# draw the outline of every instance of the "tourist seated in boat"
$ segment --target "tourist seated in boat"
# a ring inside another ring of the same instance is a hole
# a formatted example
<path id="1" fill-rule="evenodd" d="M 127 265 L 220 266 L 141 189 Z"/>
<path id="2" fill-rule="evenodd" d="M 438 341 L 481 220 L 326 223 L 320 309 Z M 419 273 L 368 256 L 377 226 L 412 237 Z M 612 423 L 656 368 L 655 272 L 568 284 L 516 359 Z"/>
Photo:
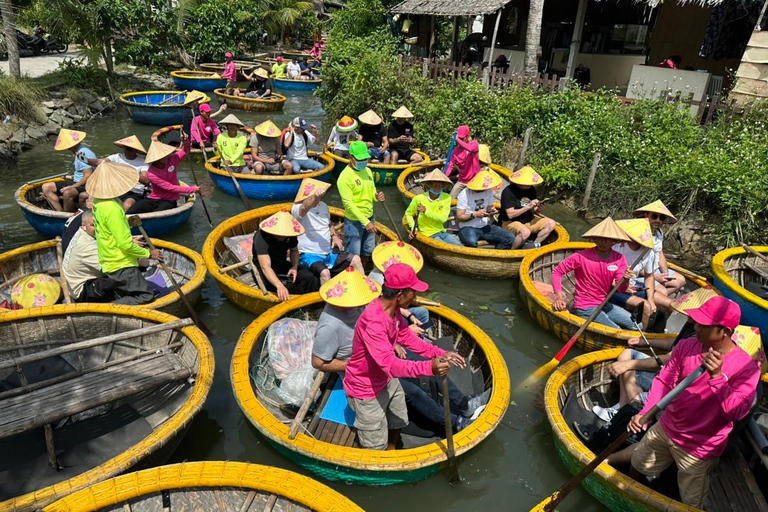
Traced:
<path id="1" fill-rule="evenodd" d="M 219 128 L 215 121 L 210 116 L 211 112 L 211 108 L 209 104 L 204 104 L 199 107 L 200 114 L 194 118 L 191 129 L 191 139 L 194 146 L 200 148 L 204 153 L 206 148 L 212 147 L 216 150 L 215 138 L 221 133 Z"/>
<path id="2" fill-rule="evenodd" d="M 662 228 L 665 223 L 672 224 L 678 221 L 671 212 L 660 199 L 633 211 L 636 216 L 643 216 L 650 222 L 653 233 L 656 275 L 656 280 L 662 293 L 670 295 L 683 288 L 686 282 L 685 277 L 669 268 L 663 249 L 663 233 Z"/>
<path id="3" fill-rule="evenodd" d="M 536 187 L 543 183 L 543 178 L 529 165 L 511 174 L 509 179 L 510 183 L 503 191 L 501 195 L 501 209 L 499 215 L 499 225 L 515 235 L 515 242 L 512 249 L 522 248 L 527 249 L 540 247 L 556 227 L 556 222 L 552 219 L 544 217 L 535 218 L 535 215 L 540 215 L 544 208 L 544 204 L 539 200 Z M 530 238 L 535 234 L 535 239 L 531 241 Z"/>
<path id="4" fill-rule="evenodd" d="M 415 238 L 416 233 L 420 232 L 425 236 L 453 245 L 463 245 L 456 237 L 446 231 L 445 226 L 451 212 L 451 196 L 445 192 L 446 188 L 452 184 L 451 180 L 438 168 L 433 170 L 425 175 L 420 182 L 424 192 L 413 197 L 405 212 L 405 216 L 409 231 L 409 239 Z"/>
<path id="5" fill-rule="evenodd" d="M 254 259 L 258 264 L 255 270 L 259 272 L 267 290 L 276 293 L 280 301 L 288 300 L 290 294 L 304 294 L 314 292 L 319 289 L 319 280 L 309 269 L 299 268 L 298 236 L 305 233 L 303 225 L 287 211 L 281 210 L 260 223 L 259 229 L 254 235 L 252 248 Z"/>
<path id="6" fill-rule="evenodd" d="M 348 116 L 343 116 L 332 129 L 323 151 L 326 151 L 331 147 L 334 154 L 343 158 L 349 158 L 349 144 L 353 141 L 358 140 L 359 136 L 356 130 L 358 126 L 358 121 Z"/>
<path id="7" fill-rule="evenodd" d="M 182 132 L 188 136 L 191 134 L 192 123 L 195 117 L 200 115 L 199 108 L 201 100 L 205 98 L 205 95 L 201 92 L 193 90 L 185 96 L 184 106 L 189 107 L 182 112 Z M 210 118 L 216 119 L 220 115 L 227 110 L 227 103 L 222 103 L 217 111 L 210 114 Z"/>
<path id="8" fill-rule="evenodd" d="M 458 195 L 457 202 L 456 218 L 460 227 L 458 235 L 464 246 L 476 248 L 481 239 L 501 250 L 507 250 L 512 248 L 516 239 L 512 233 L 493 223 L 493 216 L 499 212 L 494 205 L 494 189 L 502 184 L 502 178 L 494 171 L 483 170 L 476 175 Z"/>
<path id="9" fill-rule="evenodd" d="M 404 264 L 392 264 L 385 272 L 385 281 L 380 297 L 374 300 L 365 308 L 356 325 L 353 338 L 351 355 L 347 364 L 343 386 L 350 406 L 356 413 L 355 426 L 361 447 L 376 450 L 394 450 L 399 442 L 400 430 L 408 425 L 408 417 L 405 394 L 399 378 L 412 378 L 447 375 L 451 364 L 460 368 L 466 367 L 465 359 L 455 352 L 447 352 L 426 342 L 412 333 L 399 312 L 400 308 L 407 308 L 415 297 L 416 292 L 425 292 L 428 288 L 427 283 L 420 281 L 412 268 Z M 414 361 L 398 358 L 395 354 L 395 344 L 432 360 Z"/>
<path id="10" fill-rule="evenodd" d="M 286 77 L 287 68 L 287 64 L 284 62 L 284 58 L 281 56 L 277 56 L 275 64 L 272 65 L 271 72 L 275 78 L 281 79 Z"/>
<path id="11" fill-rule="evenodd" d="M 384 165 L 390 165 L 390 159 L 389 142 L 387 136 L 387 131 L 381 118 L 371 109 L 357 117 L 361 124 L 358 129 L 360 140 L 366 143 L 371 159 L 379 161 Z"/>
<path id="12" fill-rule="evenodd" d="M 710 298 L 701 308 L 687 310 L 689 316 L 695 323 L 696 336 L 680 341 L 652 385 L 643 409 L 629 422 L 629 429 L 635 433 L 648 428 L 640 423 L 644 415 L 677 385 L 700 366 L 705 366 L 706 373 L 692 383 L 665 409 L 658 422 L 650 428 L 633 453 L 630 474 L 636 478 L 656 478 L 674 462 L 678 470 L 678 485 L 682 502 L 690 506 L 702 508 L 709 489 L 709 478 L 728 442 L 728 436 L 735 422 L 746 416 L 753 405 L 760 376 L 760 368 L 750 356 L 733 341 L 732 337 L 741 317 L 741 311 L 737 304 L 721 296 Z"/>
<path id="13" fill-rule="evenodd" d="M 239 89 L 235 89 L 233 94 L 236 96 L 243 96 L 250 98 L 261 99 L 270 97 L 272 93 L 273 87 L 267 71 L 262 68 L 258 68 L 250 74 L 245 74 L 245 78 L 250 82 L 248 87 L 243 94 Z"/>
<path id="14" fill-rule="evenodd" d="M 331 184 L 308 178 L 303 180 L 294 202 L 291 213 L 304 227 L 305 232 L 298 237 L 299 265 L 300 269 L 309 269 L 319 280 L 321 285 L 350 266 L 364 274 L 364 270 L 359 256 L 345 252 L 341 237 L 336 232 L 331 220 L 329 208 L 322 198 L 331 186 Z"/>
<path id="15" fill-rule="evenodd" d="M 117 298 L 113 303 L 131 305 L 145 304 L 154 300 L 155 294 L 139 269 L 139 259 L 150 258 L 159 261 L 163 261 L 162 251 L 156 249 L 151 251 L 137 244 L 132 236 L 129 224 L 118 198 L 133 188 L 138 181 L 138 175 L 133 168 L 127 165 L 103 161 L 97 168 L 92 177 L 86 185 L 88 192 L 93 198 L 93 213 L 100 268 L 115 284 L 114 293 Z M 153 145 L 162 143 L 153 142 L 148 155 L 148 160 L 152 153 Z"/>
<path id="16" fill-rule="evenodd" d="M 221 125 L 226 129 L 218 135 L 216 139 L 216 144 L 221 160 L 222 169 L 237 173 L 251 172 L 244 158 L 244 154 L 248 144 L 248 138 L 239 130 L 244 128 L 245 126 L 234 114 L 230 114 L 221 121 Z"/>
<path id="17" fill-rule="evenodd" d="M 319 75 L 317 68 L 320 62 L 316 61 L 309 63 L 309 56 L 303 56 L 302 60 L 299 61 L 300 71 L 301 76 L 307 79 L 312 80 L 317 79 Z"/>
<path id="18" fill-rule="evenodd" d="M 97 157 L 92 150 L 85 146 L 82 141 L 87 137 L 85 132 L 62 128 L 59 132 L 54 148 L 58 151 L 69 150 L 74 156 L 74 171 L 73 178 L 42 184 L 42 192 L 53 209 L 57 211 L 75 212 L 79 203 L 84 203 L 87 196 L 85 186 L 94 169 L 87 162 Z"/>
<path id="19" fill-rule="evenodd" d="M 454 146 L 452 150 L 445 174 L 450 177 L 455 171 L 458 175 L 457 182 L 453 187 L 450 194 L 453 199 L 457 198 L 460 192 L 465 189 L 467 184 L 480 172 L 479 147 L 479 143 L 471 138 L 469 126 L 461 125 L 456 129 Z"/>
<path id="20" fill-rule="evenodd" d="M 313 46 L 309 51 L 309 55 L 316 59 L 320 59 L 322 57 L 323 49 L 323 48 L 319 42 L 316 42 Z"/>
<path id="21" fill-rule="evenodd" d="M 137 202 L 128 210 L 127 214 L 136 214 L 167 210 L 175 208 L 182 194 L 187 195 L 200 192 L 200 186 L 180 186 L 177 174 L 180 163 L 186 156 L 189 149 L 189 143 L 184 136 L 183 149 L 178 149 L 158 141 L 152 142 L 145 160 L 149 167 L 147 175 L 152 187 L 151 192 L 145 197 Z"/>
<path id="22" fill-rule="evenodd" d="M 294 80 L 308 80 L 310 77 L 301 73 L 301 67 L 299 64 L 297 56 L 293 56 L 287 66 L 287 78 Z"/>
<path id="23" fill-rule="evenodd" d="M 413 114 L 404 106 L 400 106 L 393 114 L 394 121 L 389 126 L 387 132 L 391 154 L 391 163 L 396 164 L 403 160 L 408 163 L 418 163 L 424 160 L 422 156 L 413 150 L 414 138 L 414 129 L 412 123 L 408 120 L 413 118 Z"/>
<path id="24" fill-rule="evenodd" d="M 568 309 L 565 294 L 562 288 L 562 279 L 567 274 L 573 272 L 575 277 L 575 286 L 572 313 L 587 320 L 605 298 L 616 283 L 623 280 L 617 291 L 622 292 L 627 289 L 627 281 L 634 277 L 634 272 L 629 268 L 623 255 L 613 250 L 612 246 L 616 243 L 631 241 L 629 237 L 609 216 L 581 236 L 595 243 L 595 247 L 579 251 L 566 258 L 557 265 L 552 273 L 552 285 L 555 296 L 553 308 L 556 312 Z M 594 322 L 618 329 L 634 329 L 634 325 L 630 312 L 607 302 L 595 318 Z"/>
<path id="25" fill-rule="evenodd" d="M 349 163 L 340 174 L 336 184 L 344 209 L 344 245 L 349 253 L 360 256 L 363 266 L 367 265 L 376 243 L 376 231 L 373 207 L 374 201 L 385 201 L 384 193 L 376 190 L 373 174 L 368 167 L 370 159 L 366 144 L 361 141 L 355 141 L 350 144 L 349 151 Z"/>
<path id="26" fill-rule="evenodd" d="M 124 164 L 133 167 L 139 175 L 139 181 L 135 187 L 123 196 L 119 198 L 122 202 L 123 208 L 126 212 L 139 200 L 145 197 L 146 186 L 150 184 L 147 174 L 148 166 L 145 161 L 145 156 L 147 152 L 140 140 L 134 134 L 114 142 L 115 145 L 123 149 L 123 153 L 115 153 L 103 159 L 93 159 L 89 160 L 89 164 L 95 169 L 101 162 L 106 160 L 111 162 Z"/>
<path id="27" fill-rule="evenodd" d="M 227 80 L 226 89 L 226 94 L 231 94 L 236 87 L 237 75 L 237 69 L 236 65 L 233 60 L 233 56 L 231 52 L 226 52 L 225 55 L 224 71 L 221 73 L 222 78 Z"/>
<path id="28" fill-rule="evenodd" d="M 308 146 L 315 143 L 319 136 L 319 132 L 316 126 L 308 124 L 305 119 L 296 116 L 293 120 L 282 136 L 282 140 L 283 150 L 291 164 L 293 173 L 297 173 L 307 171 L 316 171 L 324 169 L 324 164 L 316 160 L 310 158 L 308 154 Z"/>
<path id="29" fill-rule="evenodd" d="M 293 173 L 293 166 L 289 160 L 285 159 L 280 140 L 281 131 L 270 119 L 255 127 L 255 133 L 251 135 L 250 143 L 253 166 L 253 170 L 256 174 L 281 175 L 288 175 Z"/>

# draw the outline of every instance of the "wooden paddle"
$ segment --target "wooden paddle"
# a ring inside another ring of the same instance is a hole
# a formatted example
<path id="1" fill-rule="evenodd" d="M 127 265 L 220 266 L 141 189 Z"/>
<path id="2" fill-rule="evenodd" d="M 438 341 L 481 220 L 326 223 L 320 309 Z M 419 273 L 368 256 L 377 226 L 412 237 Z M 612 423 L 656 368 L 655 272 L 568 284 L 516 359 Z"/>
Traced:
<path id="1" fill-rule="evenodd" d="M 157 105 L 160 106 L 161 106 L 165 104 L 171 100 L 180 96 L 186 94 L 190 91 L 184 90 L 166 99 Z"/>
<path id="2" fill-rule="evenodd" d="M 560 488 L 534 507 L 530 512 L 552 512 L 564 499 L 576 487 L 596 468 L 610 455 L 620 448 L 633 433 L 628 430 L 619 437 L 599 454 L 576 475 L 567 482 Z M 694 381 L 706 371 L 703 365 L 696 369 L 664 397 L 642 417 L 641 423 L 646 426 L 655 416 L 658 412 L 663 410 Z"/>
<path id="3" fill-rule="evenodd" d="M 414 238 L 416 233 L 419 229 L 419 222 L 418 224 L 419 217 L 421 213 L 418 209 L 416 215 L 414 219 L 414 224 L 413 228 L 410 233 L 409 238 L 409 239 L 413 239 Z"/>
<path id="4" fill-rule="evenodd" d="M 201 190 L 199 193 L 199 196 L 206 216 L 210 226 L 213 227 L 212 220 L 210 215 L 204 198 Z M 193 164 L 191 160 L 188 160 L 190 169 L 195 185 L 199 187 L 200 186 L 195 173 Z M 180 130 L 182 141 L 186 135 L 183 129 Z"/>
<path id="5" fill-rule="evenodd" d="M 233 182 L 233 183 L 247 211 L 253 209 L 252 205 L 240 186 L 238 181 L 234 175 L 234 173 L 225 166 L 223 166 L 223 162 L 220 161 L 220 168 L 224 168 L 228 173 Z M 207 164 L 208 162 L 207 152 L 203 144 L 203 149 L 204 157 Z"/>
<path id="6" fill-rule="evenodd" d="M 454 483 L 460 481 L 457 465 L 453 435 L 452 426 L 449 395 L 448 380 L 447 374 L 441 378 L 442 395 L 446 436 L 448 465 L 449 483 Z"/>
<path id="7" fill-rule="evenodd" d="M 381 201 L 380 204 L 382 204 L 389 219 L 389 220 L 393 227 L 398 237 L 402 242 L 403 238 L 398 227 L 397 223 L 395 223 L 394 219 L 388 207 L 385 202 Z"/>
<path id="8" fill-rule="evenodd" d="M 289 434 L 289 439 L 293 440 L 297 435 L 302 422 L 304 419 L 314 399 L 314 397 L 318 391 L 325 376 L 325 372 L 319 371 L 314 380 L 309 392 L 292 422 Z"/>
<path id="9" fill-rule="evenodd" d="M 753 248 L 750 246 L 746 244 L 742 244 L 742 248 L 743 248 L 750 253 L 765 262 L 768 263 L 768 256 L 765 255 L 757 251 Z"/>

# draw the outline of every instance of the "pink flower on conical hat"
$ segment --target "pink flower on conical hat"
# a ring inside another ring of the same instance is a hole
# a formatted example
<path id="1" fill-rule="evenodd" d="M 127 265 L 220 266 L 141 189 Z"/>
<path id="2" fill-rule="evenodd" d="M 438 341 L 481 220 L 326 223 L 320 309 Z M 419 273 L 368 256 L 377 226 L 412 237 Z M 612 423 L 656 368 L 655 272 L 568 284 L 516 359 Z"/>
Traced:
<path id="1" fill-rule="evenodd" d="M 420 261 L 421 260 L 421 256 L 418 250 L 411 246 L 409 246 L 409 249 L 413 256 L 417 261 Z"/>
<path id="2" fill-rule="evenodd" d="M 541 179 L 539 175 L 538 174 L 534 174 L 532 177 L 532 181 L 535 183 L 538 183 Z"/>
<path id="3" fill-rule="evenodd" d="M 342 297 L 347 290 L 346 285 L 346 281 L 341 281 L 343 282 L 337 284 L 328 290 L 327 289 L 326 296 L 328 298 L 338 298 Z"/>
<path id="4" fill-rule="evenodd" d="M 393 256 L 386 260 L 382 262 L 382 266 L 384 270 L 385 270 L 391 266 L 391 265 L 396 264 L 401 262 L 401 259 L 399 255 L 393 255 Z"/>
<path id="5" fill-rule="evenodd" d="M 294 218 L 292 218 L 292 225 L 293 231 L 297 233 L 301 233 L 302 227 L 300 223 Z"/>
<path id="6" fill-rule="evenodd" d="M 642 232 L 640 236 L 640 240 L 644 242 L 650 240 L 652 236 L 648 230 Z"/>
<path id="7" fill-rule="evenodd" d="M 55 144 L 55 146 L 59 146 L 61 143 L 61 137 L 59 137 L 61 136 L 57 137 Z"/>
<path id="8" fill-rule="evenodd" d="M 262 222 L 261 227 L 271 227 L 276 225 L 277 223 L 277 219 L 276 217 L 272 217 Z"/>
<path id="9" fill-rule="evenodd" d="M 305 188 L 305 196 L 308 197 L 314 192 L 315 188 L 314 184 L 310 183 L 308 183 Z"/>
<path id="10" fill-rule="evenodd" d="M 367 285 L 368 285 L 369 289 L 372 293 L 377 293 L 378 291 L 377 283 L 372 279 L 366 276 L 365 281 Z"/>
<path id="11" fill-rule="evenodd" d="M 483 182 L 482 186 L 485 188 L 490 187 L 493 182 L 493 180 L 491 176 L 486 176 L 483 181 Z"/>
<path id="12" fill-rule="evenodd" d="M 80 139 L 80 137 L 78 133 L 76 132 L 72 132 L 71 136 L 74 141 L 79 141 Z"/>

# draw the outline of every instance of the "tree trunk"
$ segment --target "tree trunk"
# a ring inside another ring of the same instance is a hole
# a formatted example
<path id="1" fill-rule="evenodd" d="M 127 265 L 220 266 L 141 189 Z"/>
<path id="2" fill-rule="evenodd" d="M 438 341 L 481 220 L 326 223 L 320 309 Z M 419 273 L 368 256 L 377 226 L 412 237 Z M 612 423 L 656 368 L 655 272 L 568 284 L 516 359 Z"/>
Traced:
<path id="1" fill-rule="evenodd" d="M 540 44 L 541 30 L 544 0 L 531 0 L 526 34 L 525 61 L 525 73 L 538 73 L 538 48 Z"/>
<path id="2" fill-rule="evenodd" d="M 21 74 L 19 53 L 15 27 L 15 16 L 11 0 L 0 0 L 0 11 L 2 16 L 5 38 L 5 42 L 8 55 L 9 65 L 9 73 L 11 77 L 20 78 Z"/>
<path id="3" fill-rule="evenodd" d="M 107 37 L 104 40 L 104 53 L 105 63 L 108 75 L 113 75 L 114 71 L 114 64 L 112 51 L 111 44 L 111 38 Z"/>

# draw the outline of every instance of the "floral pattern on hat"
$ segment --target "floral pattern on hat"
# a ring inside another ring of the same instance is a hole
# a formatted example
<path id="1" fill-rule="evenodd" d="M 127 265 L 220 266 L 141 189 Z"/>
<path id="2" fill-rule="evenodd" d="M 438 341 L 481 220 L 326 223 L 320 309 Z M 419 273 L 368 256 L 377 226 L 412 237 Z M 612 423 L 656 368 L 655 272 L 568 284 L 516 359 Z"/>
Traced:
<path id="1" fill-rule="evenodd" d="M 368 285 L 369 289 L 372 293 L 377 293 L 379 292 L 378 285 L 374 280 L 366 276 L 365 281 L 367 285 Z"/>
<path id="2" fill-rule="evenodd" d="M 419 251 L 414 247 L 409 245 L 408 247 L 413 256 L 416 260 L 417 261 L 421 261 L 422 256 L 421 255 Z"/>
<path id="3" fill-rule="evenodd" d="M 326 298 L 339 298 L 343 296 L 348 290 L 346 281 L 341 281 L 343 282 L 338 283 L 326 291 Z"/>
<path id="4" fill-rule="evenodd" d="M 78 133 L 76 132 L 72 132 L 71 136 L 73 140 L 77 142 L 78 141 L 80 140 L 80 137 Z"/>
<path id="5" fill-rule="evenodd" d="M 262 222 L 260 226 L 263 228 L 266 227 L 272 227 L 276 225 L 278 220 L 276 217 L 271 217 L 266 220 Z"/>
<path id="6" fill-rule="evenodd" d="M 302 227 L 300 223 L 294 218 L 292 220 L 292 227 L 294 232 L 297 233 L 301 234 L 302 230 Z"/>

